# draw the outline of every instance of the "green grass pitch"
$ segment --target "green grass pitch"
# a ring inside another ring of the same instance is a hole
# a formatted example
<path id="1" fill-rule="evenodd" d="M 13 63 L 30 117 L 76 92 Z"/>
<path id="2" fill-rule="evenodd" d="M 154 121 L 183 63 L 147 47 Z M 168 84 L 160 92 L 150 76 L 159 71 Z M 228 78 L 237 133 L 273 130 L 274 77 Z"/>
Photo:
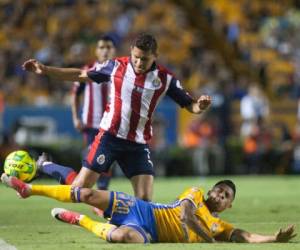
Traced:
<path id="1" fill-rule="evenodd" d="M 265 177 L 257 176 L 249 177 L 231 177 L 237 186 L 237 196 L 232 208 L 220 216 L 238 227 L 254 232 L 270 234 L 276 231 L 281 227 L 292 223 L 296 225 L 297 237 L 287 244 L 278 243 L 268 244 L 243 244 L 229 243 L 207 244 L 156 244 L 141 245 L 109 244 L 99 239 L 91 233 L 80 228 L 55 221 L 50 215 L 51 208 L 56 207 L 70 208 L 87 214 L 96 219 L 89 207 L 81 204 L 72 204 L 62 203 L 41 197 L 34 197 L 24 200 L 19 199 L 13 191 L 0 184 L 0 239 L 15 247 L 19 250 L 40 250 L 61 249 L 65 250 L 104 249 L 138 249 L 142 248 L 151 249 L 170 249 L 174 250 L 191 249 L 216 249 L 220 250 L 255 249 L 267 250 L 272 249 L 300 249 L 300 177 L 284 176 Z M 155 179 L 154 201 L 167 203 L 171 201 L 187 187 L 201 185 L 207 191 L 210 186 L 222 178 L 183 178 L 159 178 Z M 112 179 L 111 189 L 131 193 L 131 187 L 128 181 L 124 179 Z M 36 183 L 56 183 L 44 179 Z"/>

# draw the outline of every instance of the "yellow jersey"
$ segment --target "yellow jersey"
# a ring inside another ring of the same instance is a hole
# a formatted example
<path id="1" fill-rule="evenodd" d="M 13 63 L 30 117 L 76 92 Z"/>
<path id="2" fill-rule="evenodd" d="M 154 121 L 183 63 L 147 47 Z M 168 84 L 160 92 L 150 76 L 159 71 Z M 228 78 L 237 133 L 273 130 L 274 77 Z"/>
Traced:
<path id="1" fill-rule="evenodd" d="M 186 242 L 191 243 L 200 242 L 204 242 L 204 239 L 202 238 L 180 221 L 181 209 L 180 203 L 184 200 L 189 200 L 195 205 L 196 209 L 195 215 L 199 220 L 204 227 L 204 229 L 208 235 L 217 239 L 227 241 L 230 239 L 232 231 L 234 229 L 232 225 L 220 219 L 216 214 L 212 214 L 209 210 L 205 203 L 204 198 L 204 192 L 202 189 L 195 187 L 188 189 L 180 195 L 176 201 L 172 204 L 168 205 L 157 205 L 152 207 L 155 219 L 158 242 Z"/>

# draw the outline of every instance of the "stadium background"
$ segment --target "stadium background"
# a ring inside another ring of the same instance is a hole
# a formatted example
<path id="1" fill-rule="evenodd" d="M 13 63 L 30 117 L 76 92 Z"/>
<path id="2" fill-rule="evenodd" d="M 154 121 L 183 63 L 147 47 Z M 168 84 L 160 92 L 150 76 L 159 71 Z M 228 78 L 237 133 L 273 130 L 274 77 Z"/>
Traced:
<path id="1" fill-rule="evenodd" d="M 153 33 L 157 37 L 159 44 L 159 62 L 167 65 L 194 96 L 204 93 L 213 96 L 213 103 L 209 112 L 200 118 L 181 110 L 166 97 L 159 107 L 156 118 L 154 138 L 151 143 L 158 174 L 162 175 L 193 174 L 205 175 L 216 174 L 232 174 L 265 173 L 288 174 L 300 172 L 299 133 L 297 111 L 297 104 L 300 93 L 298 32 L 300 24 L 299 1 L 253 1 L 209 0 L 193 1 L 103 1 L 48 0 L 44 1 L 1 1 L 0 60 L 1 163 L 7 153 L 17 147 L 26 148 L 37 154 L 43 150 L 50 151 L 60 163 L 80 167 L 79 157 L 81 148 L 80 135 L 73 128 L 70 109 L 70 84 L 24 72 L 20 67 L 27 58 L 35 58 L 46 64 L 60 66 L 81 66 L 94 59 L 94 46 L 98 37 L 103 34 L 111 34 L 118 46 L 118 55 L 125 55 L 129 53 L 130 41 L 139 32 L 145 31 Z M 255 131 L 242 136 L 240 131 L 243 120 L 240 111 L 240 103 L 252 85 L 256 85 L 262 90 L 262 96 L 268 100 L 269 115 L 261 116 L 255 122 Z M 185 169 L 181 166 L 185 162 Z"/>

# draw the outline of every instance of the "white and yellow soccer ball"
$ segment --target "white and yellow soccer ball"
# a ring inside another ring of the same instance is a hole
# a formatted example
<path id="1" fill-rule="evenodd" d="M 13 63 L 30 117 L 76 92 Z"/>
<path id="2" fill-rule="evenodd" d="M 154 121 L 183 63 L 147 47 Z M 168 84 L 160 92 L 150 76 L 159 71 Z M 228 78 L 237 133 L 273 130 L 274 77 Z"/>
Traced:
<path id="1" fill-rule="evenodd" d="M 6 158 L 4 164 L 4 171 L 7 175 L 12 176 L 14 176 L 21 180 L 25 182 L 28 182 L 32 180 L 36 174 L 37 170 L 37 168 L 36 161 L 30 156 L 28 152 L 22 150 L 18 150 L 18 151 L 11 152 Z"/>

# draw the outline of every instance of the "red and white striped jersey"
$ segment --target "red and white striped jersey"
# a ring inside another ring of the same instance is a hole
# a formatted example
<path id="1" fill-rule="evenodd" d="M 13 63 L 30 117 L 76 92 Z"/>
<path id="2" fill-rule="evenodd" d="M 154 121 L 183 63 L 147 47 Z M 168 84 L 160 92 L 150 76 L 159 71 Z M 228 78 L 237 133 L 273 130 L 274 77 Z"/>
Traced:
<path id="1" fill-rule="evenodd" d="M 75 82 L 73 86 L 73 94 L 78 95 L 84 94 L 83 98 L 82 115 L 82 122 L 85 127 L 98 129 L 104 112 L 108 101 L 109 85 L 108 83 L 99 84 L 95 82 L 90 81 L 86 83 Z M 97 61 L 92 64 L 85 66 L 84 69 L 90 70 L 102 64 Z"/>
<path id="2" fill-rule="evenodd" d="M 190 105 L 193 100 L 189 94 L 183 90 L 179 81 L 168 71 L 163 67 L 154 63 L 150 70 L 143 74 L 136 74 L 131 64 L 129 57 L 121 57 L 113 60 L 109 60 L 104 64 L 98 65 L 88 72 L 89 78 L 98 83 L 106 82 L 110 81 L 110 102 L 105 112 L 101 121 L 100 127 L 104 130 L 109 132 L 117 137 L 140 143 L 145 143 L 152 138 L 152 130 L 151 121 L 152 115 L 160 100 L 166 93 L 169 96 L 182 107 Z"/>

